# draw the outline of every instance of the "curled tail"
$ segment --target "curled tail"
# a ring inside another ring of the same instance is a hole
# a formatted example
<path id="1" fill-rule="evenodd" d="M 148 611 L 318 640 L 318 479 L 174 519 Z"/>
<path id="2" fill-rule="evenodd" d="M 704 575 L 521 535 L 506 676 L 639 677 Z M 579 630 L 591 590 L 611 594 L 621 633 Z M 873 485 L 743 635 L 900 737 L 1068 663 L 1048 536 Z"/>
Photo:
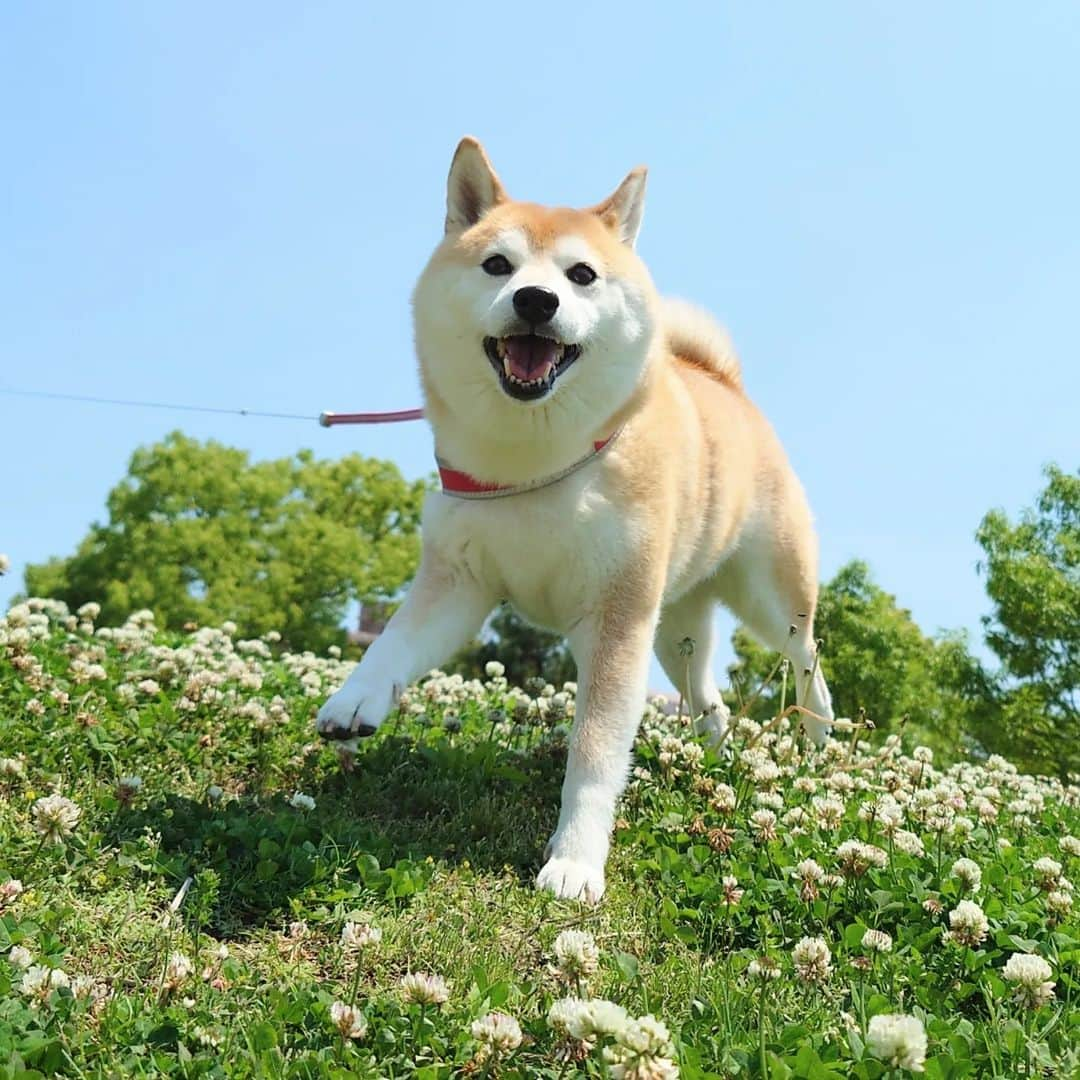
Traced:
<path id="1" fill-rule="evenodd" d="M 740 362 L 727 331 L 705 311 L 685 301 L 665 298 L 662 302 L 662 326 L 671 351 L 678 359 L 709 374 L 741 392 L 743 386 Z"/>

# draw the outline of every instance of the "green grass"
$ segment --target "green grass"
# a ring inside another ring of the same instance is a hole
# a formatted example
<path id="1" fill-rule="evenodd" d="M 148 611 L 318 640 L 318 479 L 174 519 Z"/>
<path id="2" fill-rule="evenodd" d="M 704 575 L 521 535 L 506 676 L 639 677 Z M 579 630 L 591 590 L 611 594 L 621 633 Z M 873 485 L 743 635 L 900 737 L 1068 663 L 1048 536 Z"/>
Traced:
<path id="1" fill-rule="evenodd" d="M 0 850 L 0 883 L 17 878 L 24 891 L 0 904 L 0 1078 L 40 1076 L 663 1076 L 671 1057 L 683 1076 L 876 1077 L 907 1074 L 872 1055 L 866 1032 L 877 1013 L 905 1013 L 925 1025 L 927 1077 L 1080 1076 L 1077 920 L 1067 902 L 1080 859 L 1068 837 L 1080 834 L 1080 789 L 1020 775 L 1000 759 L 935 768 L 872 733 L 855 745 L 847 732 L 822 755 L 813 754 L 781 724 L 766 732 L 747 721 L 720 752 L 699 753 L 688 729 L 649 710 L 636 750 L 635 777 L 620 809 L 604 901 L 594 909 L 534 892 L 531 883 L 555 819 L 565 755 L 563 696 L 551 708 L 493 678 L 483 685 L 437 676 L 411 691 L 401 710 L 346 763 L 313 736 L 313 711 L 348 669 L 335 658 L 274 656 L 265 642 L 238 642 L 219 630 L 169 638 L 141 620 L 104 633 L 49 602 L 32 602 L 0 622 Z M 575 993 L 615 1001 L 635 1017 L 653 1014 L 670 1030 L 670 1045 L 632 1067 L 612 1063 L 620 1045 L 608 1034 L 585 1044 L 548 1025 L 551 1003 Z M 794 867 L 809 858 L 839 876 L 838 845 L 853 838 L 882 850 L 886 864 L 821 882 L 802 896 Z M 1027 1008 L 1002 975 L 1010 955 L 1037 953 L 1052 967 L 1053 999 Z M 595 972 L 578 979 L 560 974 L 553 952 L 555 937 L 568 928 L 590 932 L 600 953 Z M 524 1036 L 516 1050 L 485 1055 L 471 1024 L 493 1009 L 516 1017 Z M 50 843 L 36 829 L 38 799 L 56 793 L 74 801 L 82 813 L 70 834 Z M 989 924 L 978 943 L 947 942 L 948 914 L 965 896 L 978 902 Z M 792 948 L 804 936 L 825 938 L 831 962 L 822 982 L 806 982 L 794 970 Z M 408 972 L 439 973 L 450 986 L 445 1005 L 406 1004 L 399 983 Z M 887 835 L 890 810 L 859 811 L 888 789 L 900 800 L 900 828 L 922 838 L 923 855 Z M 334 1001 L 357 1002 L 367 1023 L 363 1038 L 343 1039 L 330 1015 Z M 28 994 L 26 961 L 63 971 L 71 985 Z M 340 936 L 349 920 L 381 929 L 382 941 L 349 955 Z M 960 856 L 979 865 L 982 885 L 971 894 L 951 872 Z M 893 949 L 871 958 L 861 942 L 868 927 L 888 932 Z M 813 810 L 827 794 L 844 804 L 834 829 Z M 747 967 L 762 955 L 778 962 L 777 979 L 756 978 Z M 191 974 L 174 981 L 164 975 L 174 952 L 191 959 Z M 751 819 L 762 800 L 778 806 L 759 836 Z M 314 799 L 312 811 L 289 804 L 295 791 Z M 1063 865 L 1059 875 L 1035 865 L 1044 856 Z M 174 915 L 169 906 L 189 878 L 191 883 Z"/>

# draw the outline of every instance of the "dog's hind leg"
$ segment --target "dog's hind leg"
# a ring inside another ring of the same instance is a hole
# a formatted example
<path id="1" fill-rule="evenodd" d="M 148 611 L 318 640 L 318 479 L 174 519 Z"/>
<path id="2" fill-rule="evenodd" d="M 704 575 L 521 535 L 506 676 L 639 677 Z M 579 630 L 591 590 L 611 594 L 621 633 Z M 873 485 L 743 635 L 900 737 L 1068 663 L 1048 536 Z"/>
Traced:
<path id="1" fill-rule="evenodd" d="M 719 598 L 763 644 L 787 656 L 795 672 L 796 703 L 810 712 L 801 719 L 813 741 L 820 746 L 828 736 L 833 715 L 830 693 L 817 661 L 813 625 L 817 600 L 816 543 L 810 527 L 808 512 L 803 510 L 792 528 L 757 529 L 740 546 L 717 577 Z"/>
<path id="2" fill-rule="evenodd" d="M 404 601 L 341 688 L 320 709 L 316 722 L 317 731 L 326 738 L 344 740 L 374 733 L 407 685 L 451 656 L 479 631 L 496 598 L 470 576 L 446 564 L 436 555 L 425 553 L 420 569 Z"/>
<path id="3" fill-rule="evenodd" d="M 683 696 L 696 721 L 700 717 L 701 730 L 715 742 L 723 738 L 730 715 L 716 682 L 713 670 L 715 643 L 714 618 L 717 602 L 714 585 L 707 583 L 698 586 L 686 595 L 663 609 L 654 644 L 655 652 L 667 676 Z"/>
<path id="4" fill-rule="evenodd" d="M 601 610 L 583 620 L 569 636 L 579 673 L 579 693 L 575 719 L 569 740 L 569 752 L 558 825 L 547 847 L 546 861 L 537 878 L 537 886 L 566 898 L 578 898 L 595 904 L 606 887 L 604 873 L 616 803 L 627 781 L 631 747 L 644 710 L 649 659 L 659 606 L 648 607 L 639 592 L 628 587 L 609 599 Z"/>

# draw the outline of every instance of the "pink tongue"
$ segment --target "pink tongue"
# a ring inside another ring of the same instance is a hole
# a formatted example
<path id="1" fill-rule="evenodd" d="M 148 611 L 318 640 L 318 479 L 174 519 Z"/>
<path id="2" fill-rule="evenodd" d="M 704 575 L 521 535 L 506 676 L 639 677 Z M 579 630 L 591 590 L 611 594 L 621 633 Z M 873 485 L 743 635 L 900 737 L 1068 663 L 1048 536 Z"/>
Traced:
<path id="1" fill-rule="evenodd" d="M 506 339 L 505 347 L 511 373 L 520 380 L 527 382 L 546 377 L 557 361 L 557 347 L 555 342 L 541 338 L 531 338 L 515 337 Z"/>

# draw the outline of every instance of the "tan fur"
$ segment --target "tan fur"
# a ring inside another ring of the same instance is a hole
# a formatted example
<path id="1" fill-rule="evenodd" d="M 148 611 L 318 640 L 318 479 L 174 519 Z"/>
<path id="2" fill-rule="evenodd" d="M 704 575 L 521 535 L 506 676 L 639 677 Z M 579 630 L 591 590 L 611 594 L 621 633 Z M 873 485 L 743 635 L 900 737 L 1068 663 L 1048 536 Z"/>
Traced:
<path id="1" fill-rule="evenodd" d="M 714 608 L 723 603 L 765 643 L 793 660 L 797 696 L 813 738 L 823 740 L 832 717 L 829 694 L 814 657 L 817 545 L 804 493 L 773 430 L 745 392 L 738 359 L 725 332 L 706 314 L 684 303 L 660 300 L 633 245 L 642 216 L 645 172 L 634 169 L 610 197 L 584 211 L 512 202 L 476 140 L 464 140 L 455 156 L 449 180 L 446 234 L 415 287 L 416 340 L 427 413 L 441 458 L 486 484 L 519 485 L 557 474 L 586 455 L 594 442 L 619 433 L 601 456 L 549 486 L 503 498 L 472 502 L 436 493 L 425 506 L 423 562 L 409 597 L 349 681 L 320 711 L 319 729 L 335 738 L 379 725 L 397 688 L 446 658 L 470 637 L 498 599 L 509 599 L 527 618 L 566 635 L 578 664 L 580 689 L 559 819 L 538 884 L 561 895 L 600 898 L 609 832 L 645 695 L 650 645 L 714 736 L 722 733 L 727 714 L 712 669 Z M 483 350 L 484 338 L 516 334 L 511 294 L 522 285 L 555 289 L 562 299 L 545 335 L 581 346 L 580 356 L 545 397 L 524 403 L 506 391 Z M 513 254 L 513 278 L 494 280 L 480 268 L 492 252 Z M 587 289 L 568 285 L 566 267 L 583 257 L 600 275 Z M 693 656 L 682 655 L 686 637 L 694 642 Z"/>

